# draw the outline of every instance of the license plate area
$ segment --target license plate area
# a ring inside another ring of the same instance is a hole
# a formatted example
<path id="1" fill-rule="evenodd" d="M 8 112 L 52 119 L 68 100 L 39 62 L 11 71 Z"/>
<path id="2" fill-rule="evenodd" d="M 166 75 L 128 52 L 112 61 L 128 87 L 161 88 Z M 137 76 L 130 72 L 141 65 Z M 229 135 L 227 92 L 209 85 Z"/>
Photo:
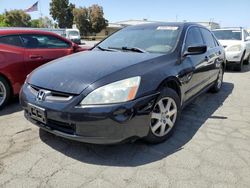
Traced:
<path id="1" fill-rule="evenodd" d="M 32 104 L 28 104 L 28 112 L 31 118 L 40 122 L 46 124 L 47 120 L 46 117 L 46 113 L 45 109 L 42 108 L 34 105 Z"/>

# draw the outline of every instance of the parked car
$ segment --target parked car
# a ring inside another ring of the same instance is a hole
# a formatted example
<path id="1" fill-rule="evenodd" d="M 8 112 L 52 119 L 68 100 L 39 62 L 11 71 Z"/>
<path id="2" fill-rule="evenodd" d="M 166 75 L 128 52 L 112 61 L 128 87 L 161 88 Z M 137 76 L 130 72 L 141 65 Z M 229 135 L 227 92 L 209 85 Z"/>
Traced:
<path id="1" fill-rule="evenodd" d="M 35 70 L 28 77 L 20 93 L 20 103 L 24 109 L 25 117 L 30 121 L 41 128 L 56 135 L 71 139 L 90 143 L 105 144 L 116 143 L 132 139 L 143 138 L 152 143 L 162 142 L 172 134 L 182 108 L 199 95 L 209 89 L 217 93 L 222 86 L 225 63 L 225 57 L 224 50 L 210 31 L 201 25 L 189 23 L 154 23 L 127 27 L 112 35 L 94 47 L 90 52 L 80 53 L 54 61 Z"/>
<path id="2" fill-rule="evenodd" d="M 64 56 L 83 50 L 82 48 L 70 41 L 56 34 L 48 32 L 43 31 L 23 30 L 16 30 L 14 29 L 6 30 L 1 29 L 0 32 L 0 108 L 4 106 L 7 103 L 11 96 L 19 94 L 20 89 L 23 84 L 26 77 L 30 72 L 39 66 L 44 64 L 50 61 L 58 58 Z"/>
<path id="3" fill-rule="evenodd" d="M 227 65 L 233 65 L 237 71 L 241 71 L 243 66 L 244 61 L 246 63 L 244 64 L 249 64 L 250 60 L 250 36 L 248 32 L 244 29 L 240 27 L 238 28 L 227 28 L 217 29 L 213 31 L 214 34 L 225 49 L 226 55 Z"/>

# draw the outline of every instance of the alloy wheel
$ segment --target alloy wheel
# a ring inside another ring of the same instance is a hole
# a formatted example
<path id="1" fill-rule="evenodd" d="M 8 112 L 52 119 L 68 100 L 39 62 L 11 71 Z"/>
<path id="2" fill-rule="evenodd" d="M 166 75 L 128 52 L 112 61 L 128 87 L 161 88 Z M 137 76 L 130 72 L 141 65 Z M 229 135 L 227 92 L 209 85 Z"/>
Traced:
<path id="1" fill-rule="evenodd" d="M 0 83 L 0 106 L 4 103 L 7 95 L 6 94 L 6 89 L 3 83 L 1 81 Z"/>
<path id="2" fill-rule="evenodd" d="M 221 67 L 219 70 L 219 73 L 217 83 L 217 87 L 218 89 L 221 88 L 223 80 L 223 71 Z"/>
<path id="3" fill-rule="evenodd" d="M 160 137 L 164 136 L 169 133 L 172 129 L 176 121 L 178 111 L 176 103 L 173 99 L 169 97 L 165 97 L 158 101 L 153 110 L 151 114 L 151 122 L 150 126 L 152 133 L 156 136 Z"/>

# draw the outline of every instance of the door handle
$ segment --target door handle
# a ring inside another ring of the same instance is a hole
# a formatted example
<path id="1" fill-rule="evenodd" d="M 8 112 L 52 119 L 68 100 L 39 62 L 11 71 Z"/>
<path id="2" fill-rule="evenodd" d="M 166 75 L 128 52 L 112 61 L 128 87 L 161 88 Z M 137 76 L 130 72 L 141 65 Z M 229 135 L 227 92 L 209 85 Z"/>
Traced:
<path id="1" fill-rule="evenodd" d="M 222 54 L 220 50 L 218 53 L 220 56 Z"/>
<path id="2" fill-rule="evenodd" d="M 40 55 L 30 55 L 29 58 L 32 59 L 42 59 L 44 58 Z"/>
<path id="3" fill-rule="evenodd" d="M 205 56 L 204 60 L 206 61 L 210 61 L 209 60 L 208 56 Z"/>

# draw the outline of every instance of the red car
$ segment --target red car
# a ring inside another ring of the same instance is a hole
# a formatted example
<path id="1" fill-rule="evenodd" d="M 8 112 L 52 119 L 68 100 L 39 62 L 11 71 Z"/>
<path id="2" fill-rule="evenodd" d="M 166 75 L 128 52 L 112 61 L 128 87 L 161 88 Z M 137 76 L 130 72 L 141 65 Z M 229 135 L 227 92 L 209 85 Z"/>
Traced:
<path id="1" fill-rule="evenodd" d="M 72 42 L 56 34 L 49 32 L 33 30 L 7 30 L 3 29 L 5 30 L 0 30 L 0 109 L 7 103 L 11 96 L 17 95 L 20 89 L 24 82 L 27 75 L 37 67 L 50 61 L 67 55 L 81 51 L 84 51 L 84 49 Z"/>

